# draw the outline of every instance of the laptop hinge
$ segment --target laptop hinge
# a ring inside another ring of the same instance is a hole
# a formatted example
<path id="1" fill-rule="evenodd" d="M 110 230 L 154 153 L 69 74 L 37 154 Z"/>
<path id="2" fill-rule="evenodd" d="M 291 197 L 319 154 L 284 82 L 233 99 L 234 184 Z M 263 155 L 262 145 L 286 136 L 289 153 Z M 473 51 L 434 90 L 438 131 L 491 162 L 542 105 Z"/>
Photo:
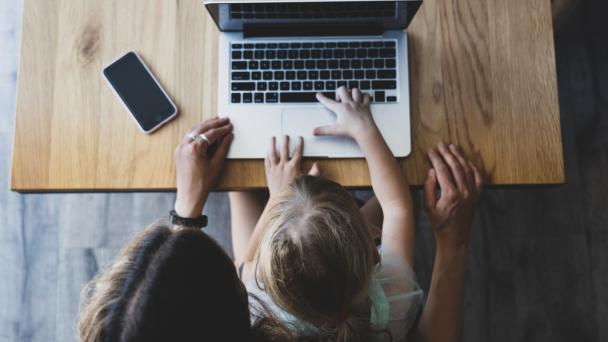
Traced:
<path id="1" fill-rule="evenodd" d="M 296 24 L 291 23 L 287 24 L 245 24 L 243 30 L 245 38 L 266 37 L 273 37 L 320 36 L 351 36 L 374 35 L 381 35 L 384 33 L 382 24 L 367 23 L 363 24 L 359 23 L 350 25 L 339 24 L 341 25 L 331 24 Z"/>

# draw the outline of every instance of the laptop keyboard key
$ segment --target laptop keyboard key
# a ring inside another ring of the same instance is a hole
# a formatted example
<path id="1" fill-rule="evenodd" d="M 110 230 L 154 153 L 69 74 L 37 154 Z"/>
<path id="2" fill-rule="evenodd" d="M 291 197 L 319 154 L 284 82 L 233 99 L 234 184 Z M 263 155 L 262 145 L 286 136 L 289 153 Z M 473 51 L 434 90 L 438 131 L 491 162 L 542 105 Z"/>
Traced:
<path id="1" fill-rule="evenodd" d="M 322 81 L 316 81 L 314 84 L 314 88 L 317 92 L 318 91 L 324 90 L 324 82 Z"/>
<path id="2" fill-rule="evenodd" d="M 379 70 L 377 73 L 378 78 L 381 79 L 392 79 L 396 78 L 396 70 Z"/>
<path id="3" fill-rule="evenodd" d="M 386 98 L 387 102 L 397 102 L 397 97 L 395 96 L 389 96 Z"/>
<path id="4" fill-rule="evenodd" d="M 264 93 L 255 93 L 254 98 L 254 102 L 257 103 L 263 103 L 264 101 Z"/>
<path id="5" fill-rule="evenodd" d="M 294 71 L 287 71 L 285 74 L 287 80 L 295 80 L 296 78 L 296 72 Z"/>
<path id="6" fill-rule="evenodd" d="M 389 48 L 385 49 L 380 49 L 379 53 L 380 57 L 388 58 L 391 57 L 395 57 L 396 55 L 396 49 L 394 48 Z"/>
<path id="7" fill-rule="evenodd" d="M 273 73 L 269 71 L 265 71 L 264 73 L 263 71 L 263 79 L 266 80 L 272 80 L 273 78 Z"/>
<path id="8" fill-rule="evenodd" d="M 325 83 L 325 88 L 328 90 L 336 90 L 336 82 L 334 81 L 328 81 L 326 82 Z"/>
<path id="9" fill-rule="evenodd" d="M 242 57 L 242 52 L 240 51 L 233 51 L 232 54 L 232 59 L 241 59 Z"/>
<path id="10" fill-rule="evenodd" d="M 396 60 L 394 59 L 387 59 L 386 62 L 386 67 L 389 68 L 395 68 L 396 66 Z"/>
<path id="11" fill-rule="evenodd" d="M 233 72 L 232 75 L 232 79 L 233 81 L 250 80 L 250 73 L 248 72 Z"/>
<path id="12" fill-rule="evenodd" d="M 255 83 L 253 82 L 233 82 L 231 87 L 232 91 L 251 91 L 255 90 Z"/>
<path id="13" fill-rule="evenodd" d="M 261 80 L 261 72 L 252 72 L 251 75 L 251 79 L 254 80 Z"/>
<path id="14" fill-rule="evenodd" d="M 294 90 L 298 91 L 302 89 L 302 85 L 301 82 L 297 81 L 295 81 L 291 83 L 291 89 Z"/>
<path id="15" fill-rule="evenodd" d="M 266 91 L 267 89 L 267 83 L 265 82 L 258 82 L 257 85 L 257 90 L 260 91 Z"/>
<path id="16" fill-rule="evenodd" d="M 247 68 L 247 62 L 233 62 L 232 65 L 232 69 L 235 70 L 246 70 Z"/>
<path id="17" fill-rule="evenodd" d="M 309 81 L 305 81 L 307 82 L 303 82 L 303 90 L 313 90 L 313 82 Z"/>
<path id="18" fill-rule="evenodd" d="M 243 101 L 243 103 L 252 103 L 252 93 L 245 93 L 242 95 Z"/>
<path id="19" fill-rule="evenodd" d="M 266 93 L 266 103 L 278 103 L 278 93 L 272 93 L 268 92 L 270 93 Z"/>
<path id="20" fill-rule="evenodd" d="M 260 69 L 265 70 L 269 70 L 270 68 L 270 61 L 265 60 L 265 61 L 260 62 Z"/>
<path id="21" fill-rule="evenodd" d="M 326 70 L 324 70 L 320 72 L 320 79 L 325 80 L 329 80 L 330 78 L 330 72 Z"/>
<path id="22" fill-rule="evenodd" d="M 374 95 L 375 102 L 384 102 L 385 100 L 385 92 L 383 91 L 376 91 Z"/>
<path id="23" fill-rule="evenodd" d="M 348 82 L 348 88 L 352 89 L 357 88 L 359 88 L 359 82 L 357 81 L 352 81 Z"/>
<path id="24" fill-rule="evenodd" d="M 232 93 L 231 96 L 231 102 L 234 103 L 240 103 L 241 101 L 241 94 L 239 93 Z"/>
<path id="25" fill-rule="evenodd" d="M 280 93 L 280 102 L 285 103 L 314 103 L 318 102 L 316 96 L 317 92 L 293 92 L 289 93 Z M 324 92 L 323 95 L 330 98 L 334 98 L 335 94 L 332 92 Z"/>
<path id="26" fill-rule="evenodd" d="M 279 84 L 278 82 L 269 82 L 269 84 L 268 88 L 270 91 L 274 91 L 278 90 Z"/>
<path id="27" fill-rule="evenodd" d="M 383 80 L 381 81 L 372 81 L 372 89 L 376 89 L 380 90 L 385 89 L 396 89 L 396 81 L 387 81 Z"/>
<path id="28" fill-rule="evenodd" d="M 363 90 L 370 90 L 371 88 L 371 82 L 367 80 L 365 81 L 361 81 L 360 84 L 360 88 Z"/>
<path id="29" fill-rule="evenodd" d="M 281 82 L 280 84 L 280 88 L 282 91 L 286 91 L 290 90 L 290 82 Z"/>

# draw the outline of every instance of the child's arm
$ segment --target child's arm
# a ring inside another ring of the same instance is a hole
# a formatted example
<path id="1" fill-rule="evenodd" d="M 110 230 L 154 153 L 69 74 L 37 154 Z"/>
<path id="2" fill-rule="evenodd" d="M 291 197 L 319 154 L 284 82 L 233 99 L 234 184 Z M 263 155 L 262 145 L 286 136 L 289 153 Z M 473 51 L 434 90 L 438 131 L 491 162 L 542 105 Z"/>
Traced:
<path id="1" fill-rule="evenodd" d="M 480 174 L 472 163 L 466 160 L 454 145 L 447 147 L 443 144 L 439 144 L 439 151 L 431 150 L 428 155 L 432 165 L 424 187 L 424 206 L 436 237 L 436 254 L 429 293 L 417 331 L 418 341 L 462 341 L 464 282 L 466 259 L 470 228 L 482 185 L 482 180 Z M 441 198 L 436 197 L 437 182 L 441 189 Z"/>
<path id="2" fill-rule="evenodd" d="M 348 136 L 356 140 L 363 152 L 368 163 L 373 189 L 382 208 L 384 216 L 382 238 L 382 243 L 400 256 L 412 268 L 414 260 L 415 234 L 413 207 L 409 185 L 404 175 L 374 122 L 370 110 L 370 96 L 362 93 L 357 89 L 353 89 L 351 94 L 345 87 L 341 87 L 336 94 L 336 102 L 320 94 L 317 97 L 320 102 L 337 115 L 337 120 L 335 124 L 315 129 L 315 135 L 329 135 Z"/>

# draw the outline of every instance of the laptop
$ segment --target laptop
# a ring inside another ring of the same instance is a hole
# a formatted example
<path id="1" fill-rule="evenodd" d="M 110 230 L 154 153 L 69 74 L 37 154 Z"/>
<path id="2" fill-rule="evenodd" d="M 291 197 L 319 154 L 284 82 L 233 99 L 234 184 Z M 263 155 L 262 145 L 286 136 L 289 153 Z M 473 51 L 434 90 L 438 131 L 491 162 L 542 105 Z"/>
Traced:
<path id="1" fill-rule="evenodd" d="M 317 102 L 315 94 L 320 92 L 333 99 L 337 88 L 342 86 L 359 89 L 372 97 L 371 109 L 376 123 L 394 155 L 405 158 L 411 152 L 408 50 L 406 28 L 421 4 L 420 0 L 388 1 L 227 1 L 218 0 L 203 3 L 221 31 L 219 43 L 218 115 L 229 117 L 234 126 L 234 138 L 228 159 L 253 159 L 264 158 L 270 146 L 270 138 L 275 135 L 280 142 L 283 136 L 303 136 L 305 141 L 304 156 L 326 158 L 358 158 L 364 156 L 355 141 L 345 137 L 314 137 L 313 128 L 335 122 L 335 115 Z M 290 150 L 294 148 L 297 139 L 290 139 Z"/>

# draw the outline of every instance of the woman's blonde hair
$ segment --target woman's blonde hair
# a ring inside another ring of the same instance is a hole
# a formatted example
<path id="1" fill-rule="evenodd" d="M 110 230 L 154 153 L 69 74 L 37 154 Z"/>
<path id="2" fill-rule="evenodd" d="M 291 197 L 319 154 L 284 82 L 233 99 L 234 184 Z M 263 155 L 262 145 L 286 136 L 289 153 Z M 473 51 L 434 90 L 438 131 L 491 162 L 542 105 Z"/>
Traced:
<path id="1" fill-rule="evenodd" d="M 267 228 L 260 245 L 257 256 L 257 274 L 259 285 L 273 300 L 277 305 L 299 319 L 315 326 L 321 331 L 321 338 L 338 341 L 368 341 L 371 335 L 370 322 L 370 301 L 368 295 L 374 264 L 373 254 L 374 246 L 372 238 L 364 219 L 353 197 L 341 185 L 319 177 L 303 176 L 298 179 L 277 197 L 262 219 Z"/>

